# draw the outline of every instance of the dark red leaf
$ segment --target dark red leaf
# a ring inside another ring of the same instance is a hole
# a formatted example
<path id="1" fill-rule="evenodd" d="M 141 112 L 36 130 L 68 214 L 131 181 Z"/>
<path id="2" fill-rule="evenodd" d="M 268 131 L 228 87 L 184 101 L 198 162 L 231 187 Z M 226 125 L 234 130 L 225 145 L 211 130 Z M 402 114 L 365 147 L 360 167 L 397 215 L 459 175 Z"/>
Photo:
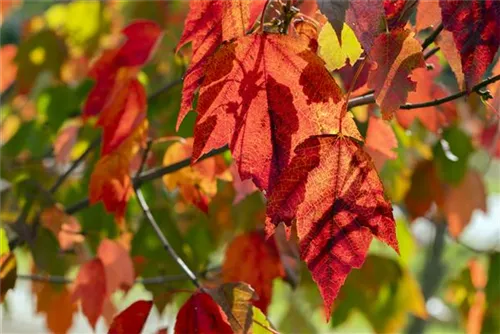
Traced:
<path id="1" fill-rule="evenodd" d="M 442 21 L 445 29 L 453 33 L 454 40 L 461 57 L 462 68 L 465 78 L 467 87 L 470 88 L 479 82 L 491 63 L 500 45 L 500 1 L 494 0 L 472 0 L 468 1 L 446 0 L 440 0 L 440 5 L 442 12 Z"/>
<path id="2" fill-rule="evenodd" d="M 209 294 L 202 292 L 197 292 L 193 294 L 181 308 L 177 316 L 174 331 L 177 334 L 195 333 L 212 334 L 217 334 L 234 333 L 229 323 L 226 315 L 218 304 L 213 299 Z"/>
<path id="3" fill-rule="evenodd" d="M 384 190 L 371 159 L 354 140 L 341 134 L 310 137 L 295 149 L 296 155 L 280 176 L 268 200 L 266 227 L 268 234 L 272 234 L 277 224 L 284 222 L 288 227 L 295 220 L 300 246 L 301 257 L 307 264 L 324 300 L 325 308 L 329 317 L 333 302 L 351 269 L 361 267 L 364 261 L 373 236 L 377 237 L 397 251 L 398 249 L 391 203 L 384 196 Z"/>
<path id="4" fill-rule="evenodd" d="M 108 331 L 108 334 L 137 334 L 141 333 L 141 332 L 150 312 L 153 305 L 152 301 L 139 300 L 135 302 L 123 311 L 116 316 L 113 320 Z"/>

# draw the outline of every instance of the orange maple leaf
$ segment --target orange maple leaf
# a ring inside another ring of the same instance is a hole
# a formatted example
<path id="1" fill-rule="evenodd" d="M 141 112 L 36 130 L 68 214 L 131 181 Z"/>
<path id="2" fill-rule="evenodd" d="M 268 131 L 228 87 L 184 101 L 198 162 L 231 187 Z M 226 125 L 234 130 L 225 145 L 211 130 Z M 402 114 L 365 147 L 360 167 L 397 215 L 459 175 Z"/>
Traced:
<path id="1" fill-rule="evenodd" d="M 133 158 L 144 144 L 146 139 L 148 126 L 147 120 L 143 120 L 142 124 L 135 130 L 133 134 L 124 141 L 116 150 L 109 154 L 102 156 L 96 164 L 92 173 L 89 186 L 89 199 L 92 204 L 102 201 L 107 211 L 113 213 L 119 222 L 124 215 L 127 203 L 133 190 L 129 170 Z"/>
<path id="2" fill-rule="evenodd" d="M 167 189 L 171 191 L 178 187 L 180 192 L 186 201 L 195 204 L 201 211 L 208 212 L 208 205 L 217 192 L 217 178 L 226 179 L 230 178 L 229 172 L 222 156 L 221 155 L 206 159 L 194 165 L 163 176 L 163 181 Z M 191 157 L 193 149 L 193 138 L 186 138 L 169 146 L 163 158 L 163 164 L 168 165 Z"/>
<path id="3" fill-rule="evenodd" d="M 338 133 L 340 109 L 346 105 L 339 87 L 326 69 L 322 60 L 314 53 L 302 39 L 283 35 L 269 34 L 258 34 L 238 38 L 234 43 L 224 45 L 215 53 L 206 69 L 206 75 L 201 87 L 197 108 L 198 116 L 195 128 L 194 138 L 193 161 L 197 160 L 201 155 L 228 143 L 239 170 L 242 180 L 252 178 L 258 188 L 269 191 L 281 169 L 287 165 L 293 153 L 293 148 L 309 136 L 321 133 Z"/>
<path id="4" fill-rule="evenodd" d="M 437 133 L 444 126 L 448 125 L 452 120 L 456 118 L 456 108 L 454 102 L 449 102 L 440 105 L 431 107 L 406 110 L 400 110 L 396 112 L 396 118 L 399 124 L 405 129 L 409 128 L 416 118 L 430 131 Z M 415 92 L 409 92 L 407 102 L 410 103 L 418 103 L 424 101 L 431 101 L 435 99 L 443 98 L 449 94 L 445 88 L 436 82 L 442 68 L 436 55 L 426 61 L 434 67 L 430 70 L 423 68 L 418 68 L 413 71 L 412 78 L 417 84 Z"/>
<path id="5" fill-rule="evenodd" d="M 135 276 L 133 262 L 127 250 L 119 242 L 107 239 L 103 239 L 100 244 L 97 251 L 97 256 L 101 261 L 104 267 L 106 279 L 106 292 L 109 296 L 115 291 L 120 288 L 127 291 L 131 288 L 134 283 Z"/>
<path id="6" fill-rule="evenodd" d="M 370 115 L 364 149 L 373 159 L 377 170 L 380 171 L 386 161 L 389 160 L 396 159 L 398 154 L 393 150 L 399 146 L 393 130 L 389 123 L 379 118 Z"/>
<path id="7" fill-rule="evenodd" d="M 40 221 L 43 226 L 48 229 L 57 237 L 60 246 L 62 250 L 69 249 L 76 243 L 81 243 L 84 241 L 84 237 L 81 233 L 81 226 L 76 218 L 65 213 L 63 208 L 59 205 L 55 205 L 45 209 L 40 213 Z"/>
<path id="8" fill-rule="evenodd" d="M 72 326 L 74 313 L 77 313 L 77 305 L 72 300 L 70 292 L 66 286 L 62 286 L 61 288 L 55 289 L 53 285 L 46 282 L 33 282 L 32 288 L 33 292 L 36 296 L 36 312 L 38 313 L 45 314 L 47 328 L 54 333 L 67 333 Z"/>
<path id="9" fill-rule="evenodd" d="M 254 231 L 237 237 L 228 245 L 222 268 L 222 273 L 224 282 L 246 282 L 254 289 L 259 299 L 252 303 L 266 313 L 271 300 L 273 279 L 285 276 L 284 270 L 274 237 L 266 240 L 265 234 L 260 231 Z"/>

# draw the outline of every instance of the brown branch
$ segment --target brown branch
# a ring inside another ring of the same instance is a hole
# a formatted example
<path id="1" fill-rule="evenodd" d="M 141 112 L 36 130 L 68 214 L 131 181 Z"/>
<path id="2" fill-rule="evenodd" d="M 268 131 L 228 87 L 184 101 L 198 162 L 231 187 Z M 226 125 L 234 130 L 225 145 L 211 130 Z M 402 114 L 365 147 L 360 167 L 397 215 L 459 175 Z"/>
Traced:
<path id="1" fill-rule="evenodd" d="M 75 169 L 80 165 L 93 150 L 99 146 L 102 137 L 98 137 L 93 141 L 92 142 L 89 146 L 71 165 L 56 181 L 49 191 L 53 195 L 58 189 Z"/>
<path id="2" fill-rule="evenodd" d="M 134 284 L 155 285 L 179 281 L 183 281 L 190 278 L 186 274 L 182 274 L 174 275 L 152 276 L 154 277 L 139 278 L 134 281 Z M 62 276 L 52 276 L 37 274 L 18 274 L 17 277 L 19 279 L 40 282 L 55 284 L 70 284 L 74 282 L 72 279 Z M 220 267 L 212 267 L 198 273 L 199 277 L 205 278 L 208 273 L 220 271 Z"/>
<path id="3" fill-rule="evenodd" d="M 182 77 L 169 82 L 161 87 L 150 95 L 148 97 L 148 102 L 150 102 L 154 99 L 155 99 L 162 94 L 170 90 L 170 89 L 183 82 L 183 77 Z"/>
<path id="4" fill-rule="evenodd" d="M 432 44 L 444 28 L 443 24 L 441 23 L 424 41 L 422 44 L 422 50 L 424 51 L 428 46 Z"/>
<path id="5" fill-rule="evenodd" d="M 483 88 L 490 84 L 500 80 L 500 74 L 492 77 L 488 78 L 474 86 L 470 91 L 464 90 L 459 92 L 440 99 L 436 99 L 434 100 L 421 103 L 417 103 L 413 104 L 409 103 L 400 106 L 400 109 L 406 109 L 404 110 L 423 108 L 427 107 L 436 106 L 444 103 L 449 102 L 464 96 L 473 92 L 477 93 Z M 348 101 L 348 108 L 352 108 L 358 106 L 375 103 L 375 99 L 374 94 L 369 94 L 371 95 L 367 95 L 353 98 Z"/>
<path id="6" fill-rule="evenodd" d="M 139 176 L 135 178 L 134 183 L 134 187 L 137 188 L 141 186 L 145 183 L 155 180 L 165 175 L 173 173 L 183 168 L 187 167 L 191 165 L 191 158 L 187 158 L 178 162 L 165 166 L 160 167 L 143 172 Z M 71 215 L 76 213 L 79 211 L 88 207 L 90 203 L 88 198 L 85 198 L 76 203 L 71 205 L 66 208 L 65 212 Z M 211 151 L 199 158 L 197 162 L 200 162 L 206 159 L 214 156 L 229 150 L 227 145 L 220 148 Z"/>
<path id="7" fill-rule="evenodd" d="M 139 187 L 134 189 L 139 203 L 142 210 L 144 214 L 160 240 L 164 248 L 189 278 L 194 285 L 198 288 L 201 288 L 201 285 L 198 280 L 196 276 L 187 265 L 180 257 L 171 245 L 161 230 L 154 217 L 152 214 L 150 209 Z"/>
<path id="8" fill-rule="evenodd" d="M 140 206 L 145 216 L 150 224 L 153 228 L 157 236 L 162 244 L 164 248 L 184 272 L 185 274 L 192 282 L 197 288 L 201 288 L 201 285 L 198 280 L 196 276 L 187 265 L 181 258 L 177 253 L 170 243 L 161 230 L 154 217 L 140 189 L 140 182 L 134 182 L 134 189 Z M 144 168 L 150 149 L 151 149 L 152 141 L 148 140 L 145 150 L 144 150 L 139 169 L 134 181 L 137 181 Z"/>
<path id="9" fill-rule="evenodd" d="M 424 60 L 427 60 L 428 59 L 440 50 L 440 47 L 435 47 L 424 54 Z"/>

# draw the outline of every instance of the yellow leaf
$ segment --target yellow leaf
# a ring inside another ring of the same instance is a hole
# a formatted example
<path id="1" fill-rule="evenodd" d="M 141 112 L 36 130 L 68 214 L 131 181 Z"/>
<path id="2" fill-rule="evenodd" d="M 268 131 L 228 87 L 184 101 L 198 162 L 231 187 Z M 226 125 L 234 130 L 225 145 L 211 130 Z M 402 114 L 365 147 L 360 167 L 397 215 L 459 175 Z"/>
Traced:
<path id="1" fill-rule="evenodd" d="M 347 58 L 352 66 L 359 58 L 363 50 L 362 49 L 360 44 L 351 28 L 345 24 L 342 30 L 342 46 L 339 42 L 336 34 L 330 23 L 326 23 L 323 27 L 319 35 L 318 41 L 319 45 L 319 56 L 325 61 L 327 69 L 331 71 L 341 68 L 346 64 Z"/>

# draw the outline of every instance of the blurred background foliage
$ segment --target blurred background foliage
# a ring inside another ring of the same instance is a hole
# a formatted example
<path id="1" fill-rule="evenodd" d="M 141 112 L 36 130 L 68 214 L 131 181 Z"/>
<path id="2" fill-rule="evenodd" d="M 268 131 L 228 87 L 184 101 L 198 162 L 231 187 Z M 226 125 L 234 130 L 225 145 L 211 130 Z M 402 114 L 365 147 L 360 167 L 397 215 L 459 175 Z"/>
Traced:
<path id="1" fill-rule="evenodd" d="M 325 324 L 321 298 L 306 268 L 300 263 L 301 283 L 294 289 L 280 278 L 274 281 L 269 319 L 282 333 L 372 333 L 403 332 L 416 316 L 430 323 L 428 333 L 459 333 L 470 330 L 477 319 L 483 319 L 483 333 L 500 333 L 500 174 L 499 163 L 465 130 L 477 125 L 472 118 L 462 117 L 460 122 L 446 129 L 442 136 L 447 146 L 417 121 L 408 130 L 392 122 L 398 142 L 397 158 L 387 162 L 381 170 L 381 177 L 396 208 L 401 256 L 397 256 L 375 240 L 364 267 L 350 274 L 335 304 L 331 322 Z M 14 224 L 25 203 L 32 202 L 25 221 L 31 221 L 44 209 L 58 202 L 67 208 L 87 197 L 90 173 L 99 156 L 96 149 L 54 194 L 48 190 L 101 133 L 91 122 L 83 123 L 79 117 L 82 104 L 93 84 L 87 77 L 89 66 L 104 50 L 120 43 L 120 30 L 127 24 L 138 18 L 154 20 L 166 31 L 153 59 L 142 69 L 139 77 L 149 94 L 148 116 L 151 138 L 167 138 L 154 144 L 147 167 L 162 165 L 163 156 L 170 145 L 169 136 L 191 137 L 195 116 L 191 112 L 178 133 L 175 128 L 182 87 L 179 80 L 189 64 L 190 50 L 186 47 L 176 54 L 175 47 L 183 30 L 183 23 L 188 7 L 186 1 L 41 1 L 1 0 L 1 133 L 1 252 L 6 252 L 14 236 L 5 225 Z M 202 273 L 208 282 L 217 282 L 225 247 L 235 236 L 261 228 L 265 214 L 265 198 L 256 191 L 233 205 L 237 193 L 232 182 L 222 178 L 216 182 L 217 191 L 204 214 L 175 191 L 168 190 L 160 180 L 145 184 L 142 190 L 164 233 L 181 256 L 195 272 Z M 458 241 L 449 236 L 443 217 L 421 218 L 411 223 L 406 208 L 409 193 L 423 191 L 415 188 L 430 181 L 426 173 L 419 180 L 414 168 L 421 160 L 434 160 L 437 178 L 450 184 L 460 183 L 469 171 L 476 169 L 484 180 L 488 202 L 488 213 L 475 213 L 470 224 Z M 143 277 L 182 274 L 145 221 L 134 197 L 129 203 L 126 218 L 130 233 L 123 236 L 112 218 L 100 203 L 74 213 L 85 236 L 84 246 L 88 254 L 95 254 L 102 238 L 129 238 L 131 255 L 137 272 Z M 41 307 L 42 299 L 61 295 L 65 285 L 55 284 L 41 290 L 30 282 L 18 279 L 15 288 L 8 293 L 2 307 L 4 329 L 8 332 L 35 332 L 47 325 L 58 329 L 57 313 L 63 311 L 57 303 Z M 81 260 L 75 252 L 62 252 L 56 238 L 46 227 L 40 227 L 35 241 L 15 249 L 19 274 L 31 274 L 35 262 L 37 272 L 74 278 Z M 187 280 L 146 285 L 136 284 L 126 296 L 120 291 L 112 299 L 119 310 L 138 297 L 153 298 L 157 310 L 146 326 L 147 332 L 172 323 L 175 311 L 190 295 L 182 291 L 192 288 Z M 457 103 L 457 107 L 479 119 L 486 118 L 486 107 L 480 102 L 472 98 Z M 439 52 L 437 57 L 443 68 L 438 81 L 456 88 L 451 70 Z M 361 131 L 366 131 L 368 106 L 354 110 Z M 78 313 L 71 325 L 71 332 L 89 331 L 88 325 Z M 450 151 L 458 158 L 455 162 L 449 159 Z M 230 164 L 230 156 L 224 155 L 225 163 Z M 105 326 L 101 320 L 98 331 Z"/>

